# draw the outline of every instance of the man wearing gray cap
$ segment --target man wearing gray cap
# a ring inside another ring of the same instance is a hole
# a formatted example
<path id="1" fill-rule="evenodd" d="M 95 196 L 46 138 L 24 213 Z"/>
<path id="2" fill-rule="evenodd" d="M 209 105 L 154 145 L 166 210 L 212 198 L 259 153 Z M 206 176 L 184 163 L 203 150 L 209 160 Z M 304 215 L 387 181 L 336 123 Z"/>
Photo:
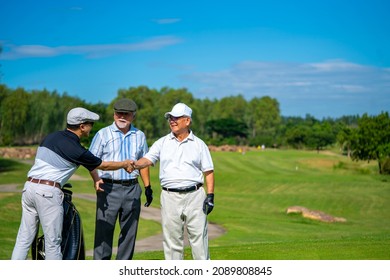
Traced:
<path id="1" fill-rule="evenodd" d="M 111 161 L 103 161 L 99 158 L 95 156 L 80 144 L 80 137 L 88 137 L 94 123 L 100 119 L 98 115 L 84 108 L 78 107 L 69 111 L 67 117 L 67 127 L 65 130 L 52 133 L 45 137 L 38 148 L 34 164 L 28 173 L 28 177 L 22 193 L 22 215 L 21 222 L 14 249 L 12 255 L 13 260 L 19 259 L 23 260 L 27 258 L 28 252 L 38 230 L 38 221 L 42 226 L 45 242 L 45 260 L 62 260 L 62 255 L 61 248 L 63 221 L 63 193 L 61 188 L 75 172 L 81 164 L 91 172 L 96 169 L 110 170 L 125 169 L 129 172 L 133 171 L 132 161 L 126 160 L 117 162 Z M 98 190 L 99 186 L 94 186 Z"/>
<path id="2" fill-rule="evenodd" d="M 120 170 L 116 171 L 100 171 L 94 175 L 94 181 L 102 183 L 102 188 L 105 192 L 97 192 L 95 236 L 94 247 L 94 254 L 93 258 L 96 260 L 107 260 L 111 259 L 112 253 L 114 232 L 117 221 L 119 219 L 120 235 L 118 241 L 117 260 L 129 260 L 133 257 L 140 213 L 141 209 L 141 195 L 142 191 L 138 181 L 138 176 L 141 176 L 145 189 L 146 201 L 145 206 L 148 207 L 152 201 L 152 190 L 150 184 L 149 168 L 141 170 L 137 170 L 129 174 Z M 130 159 L 135 161 L 143 156 L 148 150 L 146 139 L 144 133 L 132 125 L 136 115 L 137 107 L 136 103 L 130 99 L 125 98 L 117 100 L 114 104 L 114 121 L 111 125 L 99 130 L 93 139 L 89 150 L 95 155 L 103 160 L 117 160 Z"/>
<path id="3" fill-rule="evenodd" d="M 214 209 L 214 165 L 208 147 L 201 139 L 195 136 L 190 128 L 192 109 L 183 103 L 178 103 L 165 116 L 169 123 L 171 132 L 154 143 L 147 154 L 133 164 L 136 169 L 141 169 L 154 164 L 159 160 L 160 164 L 159 178 L 162 188 L 161 197 L 161 206 L 162 226 L 164 239 L 163 244 L 165 259 L 170 260 L 181 260 L 184 256 L 183 229 L 186 224 L 188 236 L 192 250 L 193 260 L 209 260 L 207 215 Z M 205 179 L 207 195 L 203 186 Z"/>

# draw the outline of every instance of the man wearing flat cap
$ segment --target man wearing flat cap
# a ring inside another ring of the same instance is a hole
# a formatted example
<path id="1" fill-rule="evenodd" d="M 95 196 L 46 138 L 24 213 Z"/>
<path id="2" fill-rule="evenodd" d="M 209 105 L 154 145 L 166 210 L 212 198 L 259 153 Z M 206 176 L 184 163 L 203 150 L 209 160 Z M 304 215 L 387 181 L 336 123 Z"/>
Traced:
<path id="1" fill-rule="evenodd" d="M 114 161 L 110 160 L 104 161 L 95 156 L 80 144 L 80 137 L 88 137 L 94 123 L 100 119 L 98 115 L 84 108 L 79 107 L 69 110 L 67 117 L 67 127 L 65 130 L 52 133 L 45 137 L 38 148 L 34 164 L 28 173 L 28 177 L 22 193 L 22 215 L 21 222 L 12 256 L 12 260 L 25 260 L 38 230 L 38 221 L 42 226 L 44 236 L 45 252 L 45 260 L 62 260 L 61 246 L 63 223 L 63 193 L 61 188 L 75 172 L 80 165 L 85 166 L 92 174 L 95 169 L 110 170 L 126 169 L 129 172 L 133 171 L 132 161 L 128 160 Z M 99 186 L 94 186 L 98 190 Z"/>
<path id="2" fill-rule="evenodd" d="M 133 257 L 140 213 L 141 209 L 141 197 L 142 191 L 138 179 L 138 175 L 142 179 L 145 189 L 146 201 L 145 206 L 148 207 L 152 201 L 152 190 L 150 184 L 149 168 L 140 171 L 136 170 L 130 174 L 119 170 L 115 171 L 100 171 L 93 176 L 95 182 L 101 184 L 102 192 L 97 192 L 96 217 L 94 249 L 94 254 L 93 258 L 96 260 L 107 260 L 111 259 L 112 254 L 114 231 L 117 220 L 119 220 L 120 234 L 118 241 L 117 260 L 129 260 Z M 103 160 L 120 160 L 129 159 L 134 161 L 142 157 L 148 150 L 146 139 L 144 133 L 135 127 L 132 123 L 135 118 L 137 110 L 137 105 L 133 100 L 125 98 L 117 100 L 114 104 L 114 121 L 111 125 L 99 130 L 93 139 L 89 150 L 95 155 Z"/>

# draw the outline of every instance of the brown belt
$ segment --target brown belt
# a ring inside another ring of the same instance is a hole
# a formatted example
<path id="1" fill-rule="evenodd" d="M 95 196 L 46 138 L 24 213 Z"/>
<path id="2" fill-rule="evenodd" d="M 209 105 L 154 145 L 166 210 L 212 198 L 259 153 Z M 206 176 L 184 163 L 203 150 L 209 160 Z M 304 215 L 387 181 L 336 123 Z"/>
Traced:
<path id="1" fill-rule="evenodd" d="M 61 188 L 61 185 L 57 182 L 51 181 L 49 180 L 37 179 L 29 177 L 28 176 L 27 181 L 38 184 L 43 184 L 55 187 Z"/>

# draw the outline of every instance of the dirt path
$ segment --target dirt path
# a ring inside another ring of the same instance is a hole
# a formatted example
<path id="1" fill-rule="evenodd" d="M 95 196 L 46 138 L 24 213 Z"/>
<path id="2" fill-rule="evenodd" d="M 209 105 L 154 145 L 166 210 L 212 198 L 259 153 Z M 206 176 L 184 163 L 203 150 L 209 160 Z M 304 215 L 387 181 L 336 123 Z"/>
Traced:
<path id="1" fill-rule="evenodd" d="M 152 236 L 141 240 L 137 240 L 135 248 L 135 252 L 152 251 L 162 251 L 163 249 L 162 245 L 163 241 L 162 233 L 158 235 Z M 141 219 L 152 220 L 161 223 L 161 216 L 159 208 L 151 207 L 147 207 L 141 206 Z M 215 224 L 209 223 L 208 226 L 209 235 L 209 239 L 213 239 L 222 235 L 226 232 L 222 227 Z M 18 192 L 21 191 L 17 189 L 18 184 L 8 184 L 6 185 L 0 185 L 0 192 Z M 74 193 L 73 196 L 75 197 L 92 201 L 96 201 L 96 196 L 93 194 L 80 194 Z M 86 251 L 86 256 L 93 256 L 93 251 L 91 250 Z M 188 241 L 186 236 L 185 241 L 185 245 L 188 246 Z M 112 250 L 116 253 L 116 247 Z"/>

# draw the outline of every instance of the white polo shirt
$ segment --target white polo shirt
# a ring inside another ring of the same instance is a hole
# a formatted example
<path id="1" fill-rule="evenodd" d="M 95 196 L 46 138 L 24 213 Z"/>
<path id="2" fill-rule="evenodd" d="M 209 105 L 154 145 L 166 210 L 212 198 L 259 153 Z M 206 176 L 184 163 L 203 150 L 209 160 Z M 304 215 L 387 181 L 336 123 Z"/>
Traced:
<path id="1" fill-rule="evenodd" d="M 204 183 L 204 178 L 203 173 L 214 169 L 213 163 L 210 152 L 206 144 L 201 139 L 197 137 L 190 131 L 189 136 L 181 142 L 176 138 L 172 132 L 156 141 L 144 157 L 151 161 L 154 165 L 158 161 L 160 161 L 160 171 L 159 173 L 161 186 L 168 188 L 181 188 L 195 185 L 199 183 Z"/>

